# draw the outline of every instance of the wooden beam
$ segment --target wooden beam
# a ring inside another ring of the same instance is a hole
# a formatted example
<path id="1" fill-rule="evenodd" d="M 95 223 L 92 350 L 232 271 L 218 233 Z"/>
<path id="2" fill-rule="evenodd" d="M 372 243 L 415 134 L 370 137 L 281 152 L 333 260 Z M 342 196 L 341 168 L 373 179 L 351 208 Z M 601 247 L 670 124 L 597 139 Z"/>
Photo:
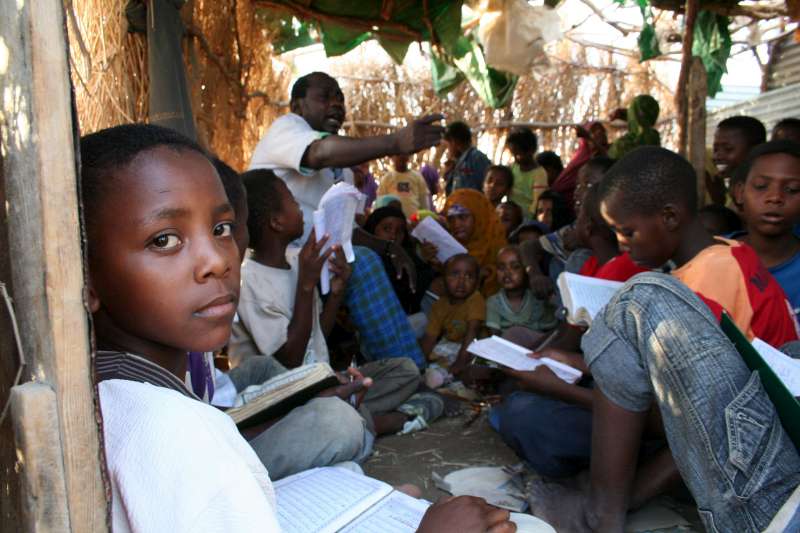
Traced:
<path id="1" fill-rule="evenodd" d="M 691 64 L 689 76 L 688 101 L 688 119 L 687 123 L 688 135 L 687 158 L 694 168 L 697 176 L 698 207 L 705 205 L 706 189 L 706 99 L 708 95 L 707 84 L 707 73 L 700 57 L 694 57 Z"/>
<path id="2" fill-rule="evenodd" d="M 688 133 L 688 110 L 687 87 L 692 60 L 692 52 L 694 27 L 699 8 L 699 0 L 686 0 L 686 8 L 684 21 L 685 29 L 682 44 L 682 48 L 681 67 L 675 93 L 675 103 L 678 119 L 678 152 L 686 157 Z"/>
<path id="3" fill-rule="evenodd" d="M 0 139 L 6 198 L 9 250 L 11 265 L 11 285 L 24 348 L 31 374 L 27 377 L 52 387 L 56 397 L 56 416 L 50 421 L 60 434 L 60 447 L 68 517 L 68 531 L 107 532 L 108 505 L 101 464 L 102 453 L 98 433 L 98 413 L 93 383 L 88 317 L 83 297 L 84 283 L 81 235 L 78 212 L 74 130 L 63 5 L 59 0 L 37 0 L 21 2 L 0 2 L 0 81 L 4 96 L 0 104 Z M 40 494 L 27 501 L 35 508 L 25 510 L 26 516 L 36 516 Z M 26 441 L 32 448 L 21 451 L 28 456 L 45 443 Z M 26 472 L 24 476 L 39 475 L 45 480 L 48 472 Z M 36 468 L 36 464 L 26 463 L 21 468 Z"/>

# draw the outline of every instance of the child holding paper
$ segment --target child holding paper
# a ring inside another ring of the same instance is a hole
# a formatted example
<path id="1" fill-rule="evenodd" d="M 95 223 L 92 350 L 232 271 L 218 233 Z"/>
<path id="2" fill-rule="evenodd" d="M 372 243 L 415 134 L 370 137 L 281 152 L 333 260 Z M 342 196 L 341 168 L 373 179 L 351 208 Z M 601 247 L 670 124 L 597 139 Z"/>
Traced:
<path id="1" fill-rule="evenodd" d="M 425 375 L 426 384 L 432 388 L 437 388 L 461 373 L 466 368 L 470 358 L 466 348 L 477 336 L 485 318 L 485 302 L 478 289 L 479 267 L 475 258 L 468 254 L 459 254 L 450 258 L 445 264 L 444 276 L 445 294 L 432 307 L 426 332 L 420 343 L 423 352 L 431 363 Z"/>

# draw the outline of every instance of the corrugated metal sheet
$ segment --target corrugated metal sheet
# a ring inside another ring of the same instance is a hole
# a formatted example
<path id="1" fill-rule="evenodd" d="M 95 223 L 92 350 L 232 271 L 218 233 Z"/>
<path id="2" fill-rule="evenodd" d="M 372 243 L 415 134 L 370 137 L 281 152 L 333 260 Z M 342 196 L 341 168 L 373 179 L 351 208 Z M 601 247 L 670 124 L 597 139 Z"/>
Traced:
<path id="1" fill-rule="evenodd" d="M 768 135 L 775 123 L 784 118 L 793 117 L 800 118 L 800 83 L 799 83 L 766 92 L 755 98 L 741 102 L 737 104 L 719 109 L 709 113 L 707 117 L 707 128 L 706 132 L 708 147 L 713 143 L 713 137 L 716 126 L 720 121 L 728 117 L 738 115 L 746 115 L 755 117 L 762 121 L 767 128 Z"/>
<path id="2" fill-rule="evenodd" d="M 792 32 L 775 42 L 767 80 L 767 90 L 769 91 L 800 83 L 800 44 L 795 41 Z"/>

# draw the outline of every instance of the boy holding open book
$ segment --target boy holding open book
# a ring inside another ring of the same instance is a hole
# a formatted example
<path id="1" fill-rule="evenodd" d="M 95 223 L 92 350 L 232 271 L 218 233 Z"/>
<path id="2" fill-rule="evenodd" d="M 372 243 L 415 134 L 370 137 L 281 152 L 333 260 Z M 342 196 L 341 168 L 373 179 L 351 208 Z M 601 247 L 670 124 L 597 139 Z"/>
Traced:
<path id="1" fill-rule="evenodd" d="M 558 530 L 622 532 L 626 512 L 682 479 L 691 491 L 707 531 L 780 531 L 797 529 L 800 476 L 800 456 L 785 431 L 758 375 L 751 372 L 718 323 L 724 309 L 744 333 L 758 335 L 774 345 L 797 339 L 783 292 L 748 247 L 709 236 L 696 216 L 697 198 L 695 170 L 682 157 L 661 148 L 645 147 L 631 152 L 612 168 L 601 184 L 602 214 L 634 261 L 652 268 L 672 259 L 676 265 L 675 276 L 647 273 L 631 278 L 594 319 L 582 342 L 584 359 L 596 383 L 594 391 L 590 490 L 585 495 L 556 484 L 536 486 L 534 513 L 550 520 Z M 640 463 L 639 452 L 645 431 L 665 434 L 669 446 Z M 573 508 L 573 514 L 556 516 L 555 508 Z"/>
<path id="2" fill-rule="evenodd" d="M 214 168 L 201 148 L 180 134 L 153 125 L 127 125 L 100 131 L 81 139 L 81 188 L 88 247 L 88 303 L 93 316 L 99 351 L 96 360 L 99 398 L 103 418 L 104 448 L 112 494 L 112 525 L 115 532 L 279 532 L 274 493 L 267 471 L 226 414 L 200 401 L 184 384 L 188 351 L 208 352 L 220 348 L 228 339 L 239 293 L 239 252 L 233 238 L 234 214 Z M 508 512 L 493 508 L 478 498 L 456 498 L 430 507 L 419 526 L 419 531 L 514 532 Z"/>

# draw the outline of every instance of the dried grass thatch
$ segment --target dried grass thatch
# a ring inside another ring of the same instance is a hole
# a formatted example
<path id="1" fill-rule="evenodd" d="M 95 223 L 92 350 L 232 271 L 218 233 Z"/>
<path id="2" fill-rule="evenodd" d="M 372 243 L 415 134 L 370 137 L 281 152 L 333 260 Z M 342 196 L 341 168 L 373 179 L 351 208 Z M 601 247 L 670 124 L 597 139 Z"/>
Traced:
<path id="1" fill-rule="evenodd" d="M 566 161 L 574 147 L 574 136 L 569 125 L 593 118 L 606 118 L 611 110 L 625 105 L 634 95 L 645 92 L 652 94 L 662 103 L 662 118 L 673 115 L 671 94 L 657 80 L 649 65 L 630 60 L 630 65 L 618 66 L 609 53 L 604 63 L 588 65 L 586 48 L 564 39 L 552 53 L 552 67 L 538 76 L 521 78 L 510 107 L 498 110 L 488 109 L 465 82 L 443 99 L 436 98 L 429 81 L 430 74 L 424 60 L 417 67 L 397 66 L 384 54 L 368 53 L 363 47 L 342 57 L 328 60 L 328 71 L 339 79 L 347 98 L 350 123 L 347 133 L 357 136 L 384 133 L 414 117 L 433 112 L 443 112 L 450 120 L 463 119 L 477 131 L 479 145 L 495 161 L 500 161 L 509 123 L 537 123 L 541 147 L 558 152 Z M 188 78 L 200 141 L 237 169 L 244 168 L 260 136 L 274 119 L 286 111 L 290 69 L 284 60 L 274 55 L 270 45 L 270 13 L 257 10 L 249 0 L 190 0 L 182 11 L 188 34 L 185 52 Z M 83 0 L 79 3 L 67 3 L 72 71 L 82 132 L 89 132 L 115 124 L 147 120 L 147 78 L 145 35 L 128 33 L 124 10 L 126 0 Z M 439 165 L 442 153 L 441 148 L 416 157 Z M 670 121 L 661 124 L 662 135 L 669 143 L 674 127 Z M 386 162 L 376 162 L 373 170 L 382 170 Z"/>

